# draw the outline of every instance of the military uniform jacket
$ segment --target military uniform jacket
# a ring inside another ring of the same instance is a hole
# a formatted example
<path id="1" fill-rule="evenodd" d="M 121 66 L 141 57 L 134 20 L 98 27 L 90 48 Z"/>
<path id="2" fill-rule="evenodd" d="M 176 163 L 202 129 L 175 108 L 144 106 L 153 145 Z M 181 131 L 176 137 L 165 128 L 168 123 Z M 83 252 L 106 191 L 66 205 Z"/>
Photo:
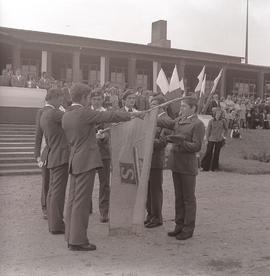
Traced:
<path id="1" fill-rule="evenodd" d="M 183 174 L 193 175 L 197 175 L 198 171 L 198 163 L 196 155 L 201 149 L 205 133 L 205 129 L 204 125 L 202 121 L 197 118 L 199 117 L 195 114 L 190 117 L 185 119 L 177 118 L 175 120 L 162 118 L 158 119 L 158 126 L 165 127 L 174 130 L 174 135 L 178 135 L 185 138 L 178 141 L 178 143 L 174 143 L 171 150 L 168 161 L 168 168 L 175 172 Z"/>
<path id="2" fill-rule="evenodd" d="M 69 169 L 70 173 L 75 174 L 79 174 L 93 169 L 98 168 L 103 166 L 102 162 L 99 148 L 97 144 L 96 135 L 96 124 L 108 122 L 113 122 L 128 121 L 131 117 L 130 113 L 126 112 L 111 112 L 103 111 L 105 112 L 94 111 L 89 107 L 82 107 L 78 105 L 73 105 L 64 115 L 62 121 L 62 125 L 71 148 L 71 151 L 69 161 Z"/>
<path id="3" fill-rule="evenodd" d="M 64 132 L 61 126 L 61 121 L 64 113 L 58 109 L 54 109 L 49 106 L 45 106 L 43 110 L 42 114 L 40 118 L 40 125 L 43 131 L 47 145 L 43 152 L 44 157 L 47 162 L 47 168 L 53 168 L 68 163 L 69 149 L 66 137 Z"/>
<path id="4" fill-rule="evenodd" d="M 160 127 L 156 127 L 156 132 L 154 140 L 153 151 L 152 157 L 151 168 L 159 169 L 163 169 L 164 165 L 165 155 L 165 149 L 167 144 L 165 138 L 167 135 L 171 134 L 172 131 L 168 129 Z M 167 119 L 171 119 L 170 118 L 164 111 L 164 113 L 159 115 L 159 118 Z"/>

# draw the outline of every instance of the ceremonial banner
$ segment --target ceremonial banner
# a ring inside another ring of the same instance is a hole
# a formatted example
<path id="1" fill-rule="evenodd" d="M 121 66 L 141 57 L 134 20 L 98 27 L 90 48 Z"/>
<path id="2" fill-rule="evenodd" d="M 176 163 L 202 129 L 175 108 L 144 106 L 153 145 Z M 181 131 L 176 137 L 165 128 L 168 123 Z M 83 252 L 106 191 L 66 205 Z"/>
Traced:
<path id="1" fill-rule="evenodd" d="M 143 120 L 137 118 L 127 122 L 116 125 L 111 128 L 112 171 L 111 178 L 110 210 L 109 231 L 111 235 L 115 234 L 138 233 L 142 232 L 145 213 L 145 207 L 147 195 L 148 182 L 151 164 L 153 146 L 158 108 L 148 112 Z"/>

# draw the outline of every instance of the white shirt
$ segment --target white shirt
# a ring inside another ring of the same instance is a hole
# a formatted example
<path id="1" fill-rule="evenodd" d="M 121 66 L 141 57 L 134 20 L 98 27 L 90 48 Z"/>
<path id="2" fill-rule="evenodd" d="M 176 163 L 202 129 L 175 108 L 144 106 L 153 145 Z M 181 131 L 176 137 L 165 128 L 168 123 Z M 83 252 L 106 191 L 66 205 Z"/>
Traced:
<path id="1" fill-rule="evenodd" d="M 126 107 L 125 105 L 124 108 L 128 113 L 129 111 L 130 108 Z M 139 111 L 134 108 L 131 108 L 132 110 L 132 112 L 137 112 Z"/>

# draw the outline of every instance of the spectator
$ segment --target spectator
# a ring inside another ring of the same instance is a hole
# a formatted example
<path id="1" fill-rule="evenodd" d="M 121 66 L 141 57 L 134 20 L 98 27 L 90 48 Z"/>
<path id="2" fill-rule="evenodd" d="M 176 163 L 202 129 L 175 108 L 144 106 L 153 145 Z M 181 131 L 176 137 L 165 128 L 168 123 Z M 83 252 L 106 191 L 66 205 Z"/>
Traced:
<path id="1" fill-rule="evenodd" d="M 2 75 L 0 77 L 0 86 L 10 86 L 11 78 L 9 74 L 8 73 L 7 69 L 3 69 L 2 71 Z"/>
<path id="2" fill-rule="evenodd" d="M 20 69 L 16 69 L 15 76 L 14 74 L 11 78 L 11 86 L 14 87 L 26 87 L 26 81 L 25 77 L 21 74 L 21 70 Z"/>
<path id="3" fill-rule="evenodd" d="M 214 94 L 210 103 L 207 109 L 206 114 L 209 115 L 213 115 L 213 108 L 220 107 L 220 104 L 219 99 L 217 94 Z"/>
<path id="4" fill-rule="evenodd" d="M 29 88 L 36 88 L 37 84 L 36 86 L 36 81 L 34 77 L 34 76 L 29 75 L 28 77 L 27 86 Z"/>
<path id="5" fill-rule="evenodd" d="M 51 88 L 52 86 L 52 79 L 51 79 L 48 77 L 46 72 L 43 72 L 41 77 L 38 83 L 38 88 L 42 89 L 46 89 L 47 90 Z"/>
<path id="6" fill-rule="evenodd" d="M 137 89 L 135 101 L 135 108 L 140 111 L 147 110 L 149 109 L 149 100 L 143 93 L 143 89 L 142 87 L 138 87 Z"/>
<path id="7" fill-rule="evenodd" d="M 222 110 L 219 108 L 214 108 L 213 111 L 213 119 L 210 120 L 208 124 L 206 132 L 207 148 L 206 152 L 202 160 L 201 165 L 203 170 L 205 171 L 209 171 L 210 169 L 214 171 L 219 169 L 219 159 L 220 151 L 228 132 L 228 128 L 226 120 L 222 118 Z"/>

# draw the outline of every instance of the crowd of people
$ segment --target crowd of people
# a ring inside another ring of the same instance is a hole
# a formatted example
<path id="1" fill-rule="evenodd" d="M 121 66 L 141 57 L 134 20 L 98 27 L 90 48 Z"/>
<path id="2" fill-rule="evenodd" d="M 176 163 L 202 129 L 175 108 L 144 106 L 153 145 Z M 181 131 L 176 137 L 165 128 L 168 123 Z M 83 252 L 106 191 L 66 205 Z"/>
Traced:
<path id="1" fill-rule="evenodd" d="M 232 129 L 234 124 L 238 124 L 239 128 L 258 129 L 256 128 L 270 129 L 270 97 L 263 99 L 259 97 L 256 98 L 252 96 L 248 98 L 244 96 L 238 95 L 228 95 L 226 98 L 222 97 L 219 100 L 219 96 L 215 93 L 207 110 L 207 114 L 212 114 L 212 107 L 220 107 L 223 112 L 225 119 L 227 119 L 229 129 Z"/>

